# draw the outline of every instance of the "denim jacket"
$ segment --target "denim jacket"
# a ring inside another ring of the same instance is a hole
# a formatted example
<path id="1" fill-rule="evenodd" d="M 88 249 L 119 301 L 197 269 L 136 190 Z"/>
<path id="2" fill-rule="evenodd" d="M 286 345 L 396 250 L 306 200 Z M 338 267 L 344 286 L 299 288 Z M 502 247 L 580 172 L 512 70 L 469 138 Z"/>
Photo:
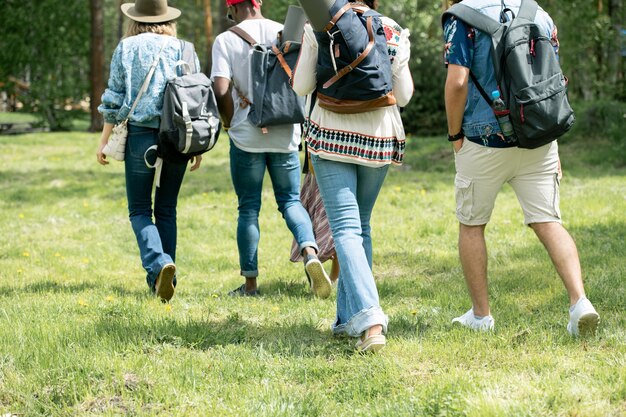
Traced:
<path id="1" fill-rule="evenodd" d="M 489 35 L 468 26 L 452 16 L 444 25 L 445 55 L 445 64 L 454 64 L 469 68 L 485 91 L 489 93 L 497 88 L 491 56 L 491 39 Z M 482 96 L 470 78 L 468 88 L 468 95 L 464 113 L 462 127 L 467 138 L 474 139 L 483 139 L 485 145 L 490 146 L 486 138 L 495 136 L 501 131 L 491 107 Z M 501 0 L 463 0 L 463 4 L 469 6 L 498 21 L 501 9 Z M 539 8 L 534 21 L 543 28 L 550 39 L 558 55 L 558 45 L 557 30 L 551 18 L 543 9 Z M 520 4 L 520 0 L 505 0 L 506 5 L 517 15 Z"/>
<path id="2" fill-rule="evenodd" d="M 123 120 L 127 117 L 148 72 L 161 47 L 165 43 L 158 64 L 147 89 L 142 96 L 129 120 L 133 124 L 155 128 L 159 127 L 164 93 L 167 81 L 176 75 L 176 64 L 182 57 L 182 43 L 175 37 L 150 33 L 143 33 L 138 35 L 125 38 L 117 46 L 112 57 L 108 85 L 102 97 L 102 104 L 98 107 L 98 111 L 103 114 L 105 122 L 114 124 Z M 200 68 L 200 64 L 196 55 L 196 68 Z"/>

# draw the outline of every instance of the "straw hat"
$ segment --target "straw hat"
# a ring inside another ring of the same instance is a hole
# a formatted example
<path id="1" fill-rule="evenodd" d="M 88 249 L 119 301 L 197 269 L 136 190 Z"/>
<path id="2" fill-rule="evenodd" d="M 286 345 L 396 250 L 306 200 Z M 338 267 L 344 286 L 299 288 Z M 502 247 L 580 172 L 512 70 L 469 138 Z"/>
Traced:
<path id="1" fill-rule="evenodd" d="M 181 15 L 181 11 L 173 7 L 169 7 L 166 0 L 137 0 L 133 3 L 125 3 L 121 5 L 121 10 L 126 16 L 135 21 L 143 23 L 160 23 L 170 21 L 176 19 Z"/>

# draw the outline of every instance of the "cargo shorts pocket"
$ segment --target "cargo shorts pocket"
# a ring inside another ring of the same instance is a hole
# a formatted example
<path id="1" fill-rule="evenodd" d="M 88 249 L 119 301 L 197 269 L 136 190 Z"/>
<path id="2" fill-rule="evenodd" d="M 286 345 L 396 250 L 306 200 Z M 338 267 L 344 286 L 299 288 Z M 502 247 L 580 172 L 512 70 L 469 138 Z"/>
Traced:
<path id="1" fill-rule="evenodd" d="M 458 219 L 462 222 L 466 222 L 471 220 L 471 217 L 473 205 L 473 183 L 471 179 L 457 173 L 455 179 L 456 214 Z"/>
<path id="2" fill-rule="evenodd" d="M 560 182 L 559 173 L 555 173 L 557 174 L 554 174 L 554 194 L 552 203 L 553 205 L 553 211 L 555 216 L 559 219 L 561 218 L 560 207 Z"/>

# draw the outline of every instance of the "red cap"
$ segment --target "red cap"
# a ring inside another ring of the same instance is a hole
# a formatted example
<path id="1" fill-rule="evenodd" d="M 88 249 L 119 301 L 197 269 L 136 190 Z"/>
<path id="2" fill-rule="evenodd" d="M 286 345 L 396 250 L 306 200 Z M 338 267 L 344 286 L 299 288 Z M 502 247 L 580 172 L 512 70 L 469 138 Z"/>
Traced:
<path id="1" fill-rule="evenodd" d="M 228 6 L 230 6 L 241 3 L 246 0 L 226 0 L 227 7 Z M 251 0 L 252 5 L 256 8 L 260 8 L 260 3 L 255 0 Z"/>

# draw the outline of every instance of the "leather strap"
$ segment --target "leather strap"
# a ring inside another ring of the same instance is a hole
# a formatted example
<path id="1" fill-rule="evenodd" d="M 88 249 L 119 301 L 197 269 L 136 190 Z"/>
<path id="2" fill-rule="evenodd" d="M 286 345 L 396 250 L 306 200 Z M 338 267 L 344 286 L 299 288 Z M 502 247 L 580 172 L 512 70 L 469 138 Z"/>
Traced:
<path id="1" fill-rule="evenodd" d="M 327 24 L 323 29 L 323 31 L 328 32 L 336 23 L 339 19 L 347 10 L 352 8 L 352 4 L 348 3 L 345 5 L 340 9 L 338 11 Z"/>
<path id="2" fill-rule="evenodd" d="M 253 38 L 245 31 L 244 30 L 237 26 L 233 26 L 228 29 L 230 31 L 236 34 L 251 46 L 257 44 L 258 42 Z"/>
<path id="3" fill-rule="evenodd" d="M 323 88 L 326 89 L 350 72 L 355 68 L 364 60 L 374 47 L 375 41 L 372 22 L 374 20 L 371 16 L 367 18 L 367 28 L 369 40 L 368 44 L 362 53 L 351 63 L 347 66 L 338 71 L 336 75 L 323 84 Z"/>
<path id="4" fill-rule="evenodd" d="M 392 91 L 385 95 L 371 100 L 357 100 L 337 99 L 317 92 L 317 100 L 319 107 L 338 113 L 345 114 L 353 114 L 371 111 L 381 107 L 393 106 L 397 103 Z"/>
<path id="5" fill-rule="evenodd" d="M 336 23 L 347 10 L 352 9 L 357 13 L 361 14 L 369 10 L 369 7 L 362 5 L 357 5 L 353 3 L 348 3 L 342 7 L 332 18 L 329 22 L 322 30 L 328 32 Z"/>
<path id="6" fill-rule="evenodd" d="M 275 54 L 277 59 L 282 68 L 285 72 L 290 80 L 292 79 L 292 71 L 288 64 L 284 58 L 283 53 L 274 45 L 272 45 L 272 50 Z"/>
<path id="7" fill-rule="evenodd" d="M 253 38 L 244 30 L 237 26 L 231 26 L 228 30 L 232 32 L 238 36 L 251 46 L 256 45 L 258 42 Z M 245 108 L 252 104 L 250 100 L 246 96 L 242 94 L 236 86 L 234 87 L 240 100 L 239 107 L 241 108 Z"/>
<path id="8" fill-rule="evenodd" d="M 250 100 L 245 96 L 235 87 L 237 94 L 241 101 L 240 100 L 239 107 L 241 108 L 245 108 L 252 104 Z"/>

